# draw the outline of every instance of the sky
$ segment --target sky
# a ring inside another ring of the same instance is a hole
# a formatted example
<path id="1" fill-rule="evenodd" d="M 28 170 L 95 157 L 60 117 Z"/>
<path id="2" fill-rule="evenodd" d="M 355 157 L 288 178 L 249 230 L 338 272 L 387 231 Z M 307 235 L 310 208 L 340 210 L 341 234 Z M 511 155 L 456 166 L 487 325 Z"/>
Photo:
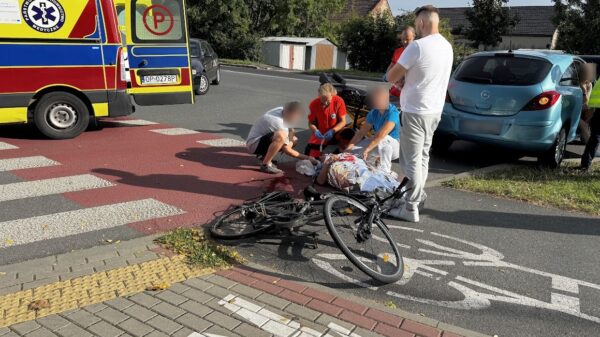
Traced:
<path id="1" fill-rule="evenodd" d="M 395 14 L 397 14 L 403 10 L 413 10 L 418 7 L 429 4 L 439 7 L 464 7 L 469 5 L 470 0 L 388 0 Z M 544 5 L 552 5 L 552 0 L 510 0 L 509 5 L 514 6 L 522 6 L 527 5 L 531 6 Z"/>

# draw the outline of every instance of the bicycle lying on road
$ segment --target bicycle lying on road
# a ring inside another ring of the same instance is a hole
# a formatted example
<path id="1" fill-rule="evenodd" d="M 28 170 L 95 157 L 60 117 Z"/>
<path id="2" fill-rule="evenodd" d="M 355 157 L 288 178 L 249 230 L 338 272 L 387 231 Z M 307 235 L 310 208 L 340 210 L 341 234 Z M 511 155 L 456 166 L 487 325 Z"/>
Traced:
<path id="1" fill-rule="evenodd" d="M 223 240 L 238 240 L 273 232 L 286 232 L 291 233 L 308 224 L 324 220 L 329 233 L 335 243 L 348 259 L 358 268 L 372 278 L 382 283 L 394 283 L 402 277 L 404 270 L 403 260 L 396 243 L 382 218 L 393 206 L 395 200 L 399 200 L 408 192 L 405 188 L 409 181 L 406 177 L 394 192 L 386 196 L 376 193 L 365 195 L 351 195 L 338 193 L 320 194 L 313 192 L 305 192 L 306 201 L 294 200 L 287 193 L 279 192 L 270 193 L 228 211 L 217 219 L 211 226 L 210 231 L 213 238 Z"/>

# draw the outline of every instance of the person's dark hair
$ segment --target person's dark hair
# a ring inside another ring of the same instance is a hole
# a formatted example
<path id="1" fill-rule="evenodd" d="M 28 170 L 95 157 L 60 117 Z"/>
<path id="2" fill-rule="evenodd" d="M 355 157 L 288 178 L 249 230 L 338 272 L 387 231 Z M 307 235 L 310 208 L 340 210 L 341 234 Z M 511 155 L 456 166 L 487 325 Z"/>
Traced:
<path id="1" fill-rule="evenodd" d="M 284 105 L 284 113 L 293 112 L 302 110 L 302 105 L 301 103 L 296 101 L 291 101 L 293 102 L 289 102 Z"/>
<path id="2" fill-rule="evenodd" d="M 417 17 L 421 14 L 423 13 L 430 14 L 435 13 L 439 15 L 440 14 L 439 9 L 435 7 L 432 5 L 426 5 L 417 9 L 415 14 Z"/>
<path id="3" fill-rule="evenodd" d="M 353 139 L 356 133 L 352 128 L 345 128 L 339 132 L 339 137 L 340 139 L 349 141 Z"/>

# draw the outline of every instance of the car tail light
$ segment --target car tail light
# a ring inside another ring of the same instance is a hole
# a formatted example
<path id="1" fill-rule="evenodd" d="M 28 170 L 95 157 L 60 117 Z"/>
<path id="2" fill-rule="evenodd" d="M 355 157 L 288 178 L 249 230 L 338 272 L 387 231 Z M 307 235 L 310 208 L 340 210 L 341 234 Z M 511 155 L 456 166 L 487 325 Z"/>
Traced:
<path id="1" fill-rule="evenodd" d="M 127 51 L 125 51 L 123 47 L 120 47 L 118 51 L 117 60 L 117 66 L 116 68 L 118 72 L 117 77 L 117 89 L 127 89 L 127 74 L 129 66 L 128 65 L 127 55 Z"/>
<path id="2" fill-rule="evenodd" d="M 560 98 L 561 94 L 555 91 L 548 91 L 539 95 L 530 101 L 523 109 L 525 111 L 529 111 L 544 110 L 550 108 L 555 105 Z"/>

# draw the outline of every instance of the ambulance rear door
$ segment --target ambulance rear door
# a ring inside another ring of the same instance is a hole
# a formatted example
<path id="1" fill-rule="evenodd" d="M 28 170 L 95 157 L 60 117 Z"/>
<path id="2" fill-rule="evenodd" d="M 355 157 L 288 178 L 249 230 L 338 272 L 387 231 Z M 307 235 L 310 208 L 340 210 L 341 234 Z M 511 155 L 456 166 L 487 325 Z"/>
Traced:
<path id="1" fill-rule="evenodd" d="M 131 85 L 128 91 L 133 97 L 136 103 L 140 106 L 178 104 L 194 104 L 193 82 L 191 75 L 185 0 L 125 0 L 125 26 Z"/>

